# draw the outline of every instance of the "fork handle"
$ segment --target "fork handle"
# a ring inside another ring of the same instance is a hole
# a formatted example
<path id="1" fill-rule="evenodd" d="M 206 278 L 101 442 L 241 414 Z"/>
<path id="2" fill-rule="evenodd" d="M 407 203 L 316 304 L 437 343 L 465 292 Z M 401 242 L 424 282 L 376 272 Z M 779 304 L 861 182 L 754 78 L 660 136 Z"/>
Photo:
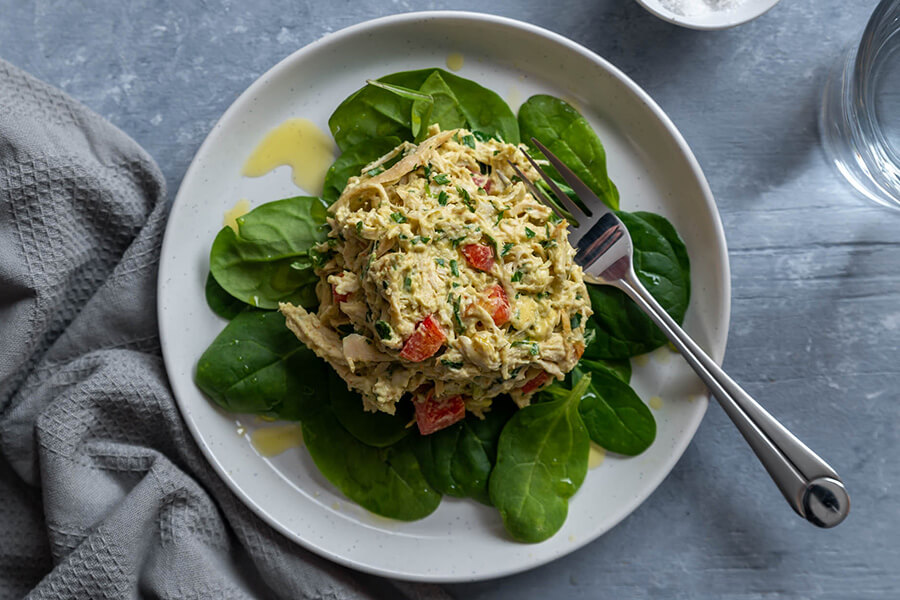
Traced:
<path id="1" fill-rule="evenodd" d="M 611 283 L 626 293 L 654 322 L 670 340 L 706 385 L 744 437 L 777 485 L 788 502 L 797 513 L 815 525 L 827 528 L 839 524 L 849 513 L 849 495 L 835 470 L 805 445 L 728 376 L 668 314 L 645 288 L 632 269 L 621 279 Z"/>

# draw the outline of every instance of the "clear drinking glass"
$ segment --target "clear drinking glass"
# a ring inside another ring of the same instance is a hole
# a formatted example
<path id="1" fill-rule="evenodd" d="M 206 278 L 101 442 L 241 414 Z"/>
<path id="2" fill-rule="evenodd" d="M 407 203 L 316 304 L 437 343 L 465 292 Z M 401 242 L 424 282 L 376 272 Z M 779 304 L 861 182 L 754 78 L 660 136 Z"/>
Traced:
<path id="1" fill-rule="evenodd" d="M 858 46 L 853 46 L 833 71 L 826 85 L 820 113 L 820 130 L 824 147 L 829 158 L 841 173 L 860 193 L 880 204 L 900 210 L 900 0 L 882 0 L 870 18 Z"/>

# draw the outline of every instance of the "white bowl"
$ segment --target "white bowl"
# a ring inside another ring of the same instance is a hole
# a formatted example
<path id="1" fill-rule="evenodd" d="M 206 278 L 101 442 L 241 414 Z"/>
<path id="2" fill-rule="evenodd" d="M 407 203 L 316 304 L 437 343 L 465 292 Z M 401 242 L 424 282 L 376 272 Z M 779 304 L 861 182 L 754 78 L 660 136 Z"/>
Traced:
<path id="1" fill-rule="evenodd" d="M 666 21 L 683 27 L 700 30 L 714 30 L 730 28 L 750 21 L 764 14 L 776 5 L 781 0 L 747 0 L 734 8 L 717 11 L 711 11 L 696 15 L 681 15 L 666 7 L 663 0 L 635 0 L 650 13 Z"/>

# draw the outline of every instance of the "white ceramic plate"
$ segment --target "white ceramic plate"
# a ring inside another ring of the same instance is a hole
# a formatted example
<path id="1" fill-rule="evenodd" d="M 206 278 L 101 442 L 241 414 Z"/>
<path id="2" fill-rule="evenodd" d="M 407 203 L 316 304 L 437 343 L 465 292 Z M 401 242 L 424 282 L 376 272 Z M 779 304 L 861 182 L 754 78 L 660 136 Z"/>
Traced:
<path id="1" fill-rule="evenodd" d="M 708 405 L 703 389 L 683 361 L 665 349 L 635 363 L 634 387 L 644 400 L 660 395 L 657 439 L 650 449 L 635 459 L 608 456 L 601 466 L 591 471 L 571 503 L 567 522 L 554 537 L 536 546 L 515 543 L 505 535 L 497 511 L 474 502 L 445 498 L 438 510 L 420 522 L 400 523 L 373 516 L 345 498 L 319 474 L 304 448 L 296 448 L 269 460 L 258 455 L 246 438 L 236 433 L 235 417 L 215 408 L 192 382 L 197 359 L 225 324 L 205 305 L 204 290 L 210 244 L 222 224 L 223 213 L 242 197 L 258 204 L 298 193 L 285 166 L 258 180 L 240 177 L 242 164 L 267 131 L 291 117 L 307 117 L 327 131 L 327 118 L 340 101 L 370 78 L 408 69 L 443 66 L 449 53 L 462 52 L 466 62 L 459 73 L 500 93 L 514 108 L 533 93 L 550 93 L 573 101 L 588 118 L 605 144 L 610 172 L 621 193 L 623 210 L 652 210 L 668 216 L 685 240 L 693 262 L 693 294 L 685 328 L 719 361 L 723 356 L 729 317 L 730 289 L 727 256 L 721 224 L 706 180 L 687 145 L 665 114 L 637 85 L 603 59 L 563 37 L 528 24 L 494 16 L 454 12 L 401 14 L 363 23 L 328 36 L 292 54 L 261 77 L 238 98 L 212 130 L 188 169 L 172 208 L 162 250 L 158 292 L 159 323 L 166 368 L 184 418 L 207 458 L 235 493 L 262 518 L 294 541 L 332 560 L 365 571 L 404 579 L 448 582 L 484 579 L 522 571 L 565 555 L 598 537 L 634 510 L 668 474 L 692 438 Z"/>

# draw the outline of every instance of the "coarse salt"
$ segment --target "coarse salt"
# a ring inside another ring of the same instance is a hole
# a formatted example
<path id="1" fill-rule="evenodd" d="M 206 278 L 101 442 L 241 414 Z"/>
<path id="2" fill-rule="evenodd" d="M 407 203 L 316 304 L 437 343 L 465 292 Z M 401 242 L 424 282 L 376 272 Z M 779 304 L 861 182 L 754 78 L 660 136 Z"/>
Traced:
<path id="1" fill-rule="evenodd" d="M 725 11 L 733 9 L 745 3 L 746 0 L 660 0 L 661 5 L 665 8 L 680 16 L 699 16 L 715 12 Z"/>

